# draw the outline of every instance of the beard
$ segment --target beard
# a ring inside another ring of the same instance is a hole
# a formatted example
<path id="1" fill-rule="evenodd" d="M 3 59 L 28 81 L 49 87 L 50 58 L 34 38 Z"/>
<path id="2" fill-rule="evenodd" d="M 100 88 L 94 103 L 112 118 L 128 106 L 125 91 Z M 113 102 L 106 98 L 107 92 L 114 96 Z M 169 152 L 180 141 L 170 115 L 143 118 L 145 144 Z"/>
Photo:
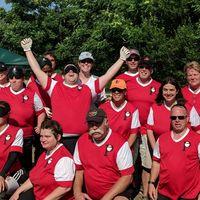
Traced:
<path id="1" fill-rule="evenodd" d="M 98 128 L 99 129 L 94 130 L 90 130 L 89 133 L 90 137 L 91 136 L 95 133 L 98 133 L 103 134 L 104 133 L 103 130 L 102 130 Z"/>

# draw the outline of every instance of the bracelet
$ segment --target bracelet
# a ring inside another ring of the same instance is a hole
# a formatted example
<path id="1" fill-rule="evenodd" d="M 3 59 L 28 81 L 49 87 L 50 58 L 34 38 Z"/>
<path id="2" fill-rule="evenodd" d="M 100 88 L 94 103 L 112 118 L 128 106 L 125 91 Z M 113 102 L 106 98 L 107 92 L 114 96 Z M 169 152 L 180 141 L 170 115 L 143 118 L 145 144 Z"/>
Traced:
<path id="1" fill-rule="evenodd" d="M 148 184 L 153 184 L 154 186 L 155 182 L 156 181 L 148 181 Z"/>

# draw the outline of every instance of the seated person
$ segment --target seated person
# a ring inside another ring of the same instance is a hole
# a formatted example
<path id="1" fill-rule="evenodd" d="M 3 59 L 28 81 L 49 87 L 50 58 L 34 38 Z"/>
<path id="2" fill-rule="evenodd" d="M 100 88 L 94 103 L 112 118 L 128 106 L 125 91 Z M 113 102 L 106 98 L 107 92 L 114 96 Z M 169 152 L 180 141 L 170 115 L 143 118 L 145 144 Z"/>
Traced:
<path id="1" fill-rule="evenodd" d="M 75 171 L 75 166 L 72 157 L 66 148 L 59 142 L 62 136 L 62 129 L 58 123 L 54 120 L 46 119 L 41 126 L 40 140 L 42 146 L 46 151 L 41 154 L 35 167 L 31 170 L 29 175 L 29 179 L 17 189 L 11 198 L 11 200 L 23 199 L 26 200 L 37 199 L 35 200 L 60 199 L 70 199 L 72 196 L 69 191 L 71 190 Z"/>

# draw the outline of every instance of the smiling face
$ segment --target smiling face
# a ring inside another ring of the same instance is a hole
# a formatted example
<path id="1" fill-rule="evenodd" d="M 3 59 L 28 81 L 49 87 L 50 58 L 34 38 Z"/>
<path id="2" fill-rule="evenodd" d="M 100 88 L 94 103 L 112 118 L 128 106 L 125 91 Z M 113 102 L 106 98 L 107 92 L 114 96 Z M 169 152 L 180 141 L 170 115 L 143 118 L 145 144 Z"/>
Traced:
<path id="1" fill-rule="evenodd" d="M 92 68 L 94 63 L 92 59 L 84 59 L 80 61 L 79 60 L 78 65 L 80 69 L 81 74 L 82 73 L 86 73 L 86 74 L 90 73 L 90 72 Z"/>
<path id="2" fill-rule="evenodd" d="M 61 135 L 58 134 L 57 139 L 52 132 L 52 130 L 50 129 L 41 129 L 40 138 L 40 140 L 42 147 L 48 151 L 50 151 L 54 149 L 57 145 L 60 139 L 61 139 Z"/>
<path id="3" fill-rule="evenodd" d="M 185 108 L 183 107 L 174 106 L 171 111 L 171 118 L 173 115 L 174 119 L 176 116 L 176 119 L 171 120 L 171 124 L 173 132 L 178 134 L 181 133 L 186 129 L 188 121 L 187 112 Z M 178 117 L 179 115 L 179 119 Z"/>
<path id="4" fill-rule="evenodd" d="M 144 83 L 150 80 L 151 79 L 151 75 L 153 71 L 152 72 L 152 68 L 144 67 L 140 67 L 138 68 L 139 76 L 139 80 L 140 78 L 141 82 L 145 82 Z"/>
<path id="5" fill-rule="evenodd" d="M 169 83 L 168 83 L 164 85 L 162 90 L 162 94 L 164 98 L 167 103 L 167 104 L 171 104 L 171 105 L 175 102 L 177 93 L 179 92 L 177 91 L 175 86 Z"/>
<path id="6" fill-rule="evenodd" d="M 126 100 L 125 99 L 126 90 L 122 90 L 117 88 L 113 88 L 112 90 L 111 88 L 112 100 L 114 103 L 119 103 L 117 102 L 122 103 Z"/>
<path id="7" fill-rule="evenodd" d="M 199 72 L 196 70 L 192 68 L 188 68 L 186 72 L 187 76 L 187 80 L 191 88 L 195 90 L 199 88 L 200 86 L 200 72 Z"/>

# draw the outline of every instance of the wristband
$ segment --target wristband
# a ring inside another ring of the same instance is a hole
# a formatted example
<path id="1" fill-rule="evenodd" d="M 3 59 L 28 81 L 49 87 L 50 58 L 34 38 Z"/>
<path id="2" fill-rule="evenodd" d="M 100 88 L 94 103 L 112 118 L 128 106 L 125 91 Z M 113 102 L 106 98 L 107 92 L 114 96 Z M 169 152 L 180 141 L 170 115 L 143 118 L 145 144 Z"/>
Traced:
<path id="1" fill-rule="evenodd" d="M 155 182 L 153 181 L 148 181 L 148 184 L 153 184 L 154 186 Z"/>

